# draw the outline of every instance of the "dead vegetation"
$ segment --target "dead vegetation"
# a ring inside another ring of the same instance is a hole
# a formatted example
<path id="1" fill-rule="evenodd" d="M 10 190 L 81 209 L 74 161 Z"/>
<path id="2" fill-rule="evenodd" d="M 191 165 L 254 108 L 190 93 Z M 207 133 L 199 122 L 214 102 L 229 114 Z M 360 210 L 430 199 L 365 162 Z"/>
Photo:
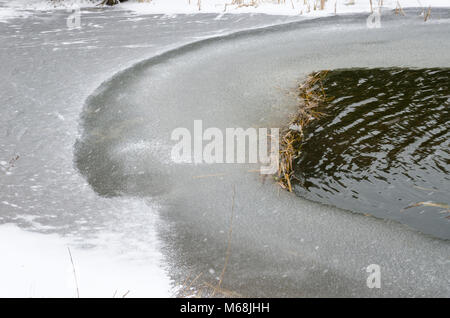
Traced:
<path id="1" fill-rule="evenodd" d="M 328 0 L 289 0 L 288 6 L 290 4 L 292 10 L 298 10 L 299 15 L 303 15 L 303 13 L 309 13 L 312 11 L 321 11 L 325 10 L 325 7 Z M 256 8 L 263 3 L 269 3 L 281 5 L 286 5 L 288 0 L 231 0 L 231 2 L 224 4 L 224 12 L 227 12 L 228 7 L 240 8 L 247 7 L 252 7 Z M 129 0 L 98 0 L 99 2 L 96 6 L 113 6 Z M 431 6 L 427 8 L 423 7 L 421 14 L 424 18 L 425 23 L 430 18 L 431 14 Z M 396 8 L 394 9 L 395 15 L 400 15 L 404 16 L 406 15 L 400 3 L 400 0 L 396 1 Z M 349 0 L 346 2 L 342 0 L 342 3 L 347 6 L 355 5 L 355 0 Z M 202 10 L 202 0 L 197 0 L 195 4 L 200 12 Z M 334 6 L 334 13 L 337 14 L 337 5 L 340 0 L 336 0 L 330 4 Z M 379 13 L 383 5 L 383 0 L 377 0 Z M 373 0 L 369 0 L 370 10 L 373 14 L 374 11 Z M 135 0 L 140 3 L 145 2 L 151 3 L 154 0 Z M 65 0 L 50 0 L 54 3 L 60 3 Z M 192 0 L 188 0 L 188 4 L 191 5 Z M 89 0 L 93 2 L 97 0 Z M 417 2 L 421 5 L 420 1 Z"/>
<path id="2" fill-rule="evenodd" d="M 282 188 L 292 192 L 292 182 L 294 170 L 294 162 L 299 157 L 306 127 L 314 120 L 323 116 L 323 113 L 318 111 L 320 105 L 328 100 L 325 94 L 322 83 L 328 72 L 329 71 L 321 71 L 310 74 L 307 78 L 298 88 L 296 93 L 299 100 L 299 104 L 298 111 L 290 122 L 287 128 L 283 129 L 280 136 L 279 165 L 277 179 L 278 183 Z"/>
<path id="3" fill-rule="evenodd" d="M 425 22 L 430 18 L 431 14 L 431 7 L 430 5 L 426 13 L 424 11 L 424 22 Z"/>
<path id="4" fill-rule="evenodd" d="M 80 298 L 80 294 L 79 289 L 77 276 L 74 263 L 72 256 L 71 250 L 68 246 L 67 248 L 69 255 L 72 267 L 72 268 L 74 279 L 76 290 L 77 298 Z"/>
<path id="5" fill-rule="evenodd" d="M 397 1 L 396 7 L 394 13 L 395 11 L 395 15 L 399 15 L 400 14 L 403 16 L 405 16 L 405 13 L 402 8 L 399 1 Z"/>
<path id="6" fill-rule="evenodd" d="M 235 6 L 236 8 L 247 7 L 255 7 L 255 9 L 258 5 L 258 0 L 252 0 L 249 2 L 244 1 L 246 0 L 232 0 L 232 2 L 224 5 L 224 12 L 226 11 L 228 6 Z"/>
<path id="7" fill-rule="evenodd" d="M 112 6 L 116 5 L 120 3 L 119 0 L 104 0 L 97 5 L 101 6 L 105 5 Z"/>

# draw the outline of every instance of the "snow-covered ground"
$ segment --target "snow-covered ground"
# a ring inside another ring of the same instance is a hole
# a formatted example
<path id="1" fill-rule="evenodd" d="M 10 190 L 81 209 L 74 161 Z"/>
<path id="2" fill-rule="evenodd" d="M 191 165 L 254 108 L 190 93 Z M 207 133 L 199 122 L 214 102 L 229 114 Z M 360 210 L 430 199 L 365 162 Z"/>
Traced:
<path id="1" fill-rule="evenodd" d="M 333 14 L 364 12 L 369 12 L 373 9 L 381 6 L 386 9 L 417 7 L 427 8 L 432 7 L 450 7 L 450 0 L 333 0 L 326 0 L 321 8 L 321 0 L 132 0 L 120 4 L 114 7 L 115 10 L 128 10 L 138 14 L 165 14 L 169 15 L 180 14 L 213 13 L 221 14 L 228 13 L 258 13 L 274 15 L 303 15 L 317 17 Z M 46 11 L 60 9 L 66 9 L 75 7 L 86 8 L 98 7 L 100 0 L 16 0 L 10 1 L 0 1 L 5 6 L 0 6 L 0 21 L 16 17 L 27 17 L 32 10 Z"/>
<path id="2" fill-rule="evenodd" d="M 369 0 L 327 0 L 322 8 L 319 0 L 224 0 L 154 0 L 148 3 L 142 2 L 128 2 L 121 4 L 122 7 L 140 13 L 158 13 L 173 14 L 205 12 L 210 13 L 261 13 L 273 15 L 297 15 L 320 16 L 337 13 L 369 12 L 371 9 Z M 450 6 L 450 1 L 444 0 L 382 0 L 382 7 L 395 9 L 398 1 L 402 7 Z M 378 6 L 378 0 L 372 0 L 373 9 Z"/>
<path id="3" fill-rule="evenodd" d="M 45 235 L 24 231 L 12 224 L 0 225 L 0 253 L 2 261 L 0 267 L 0 297 L 128 297 L 170 297 L 170 281 L 165 273 L 160 267 L 158 255 L 153 255 L 153 262 L 143 262 L 126 260 L 118 254 L 119 245 L 109 243 L 107 248 L 82 249 L 74 247 L 74 243 L 55 234 L 49 234 Z"/>

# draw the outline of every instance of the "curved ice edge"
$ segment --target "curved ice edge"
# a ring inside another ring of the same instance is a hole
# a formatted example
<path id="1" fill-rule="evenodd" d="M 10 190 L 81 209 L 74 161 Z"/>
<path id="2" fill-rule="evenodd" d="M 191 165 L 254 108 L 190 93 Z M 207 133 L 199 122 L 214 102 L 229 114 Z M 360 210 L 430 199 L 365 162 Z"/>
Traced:
<path id="1" fill-rule="evenodd" d="M 86 99 L 82 107 L 83 111 L 93 98 L 97 97 L 103 93 L 109 88 L 111 83 L 117 81 L 128 78 L 130 74 L 137 70 L 147 68 L 161 63 L 182 55 L 202 48 L 206 46 L 223 40 L 228 41 L 251 35 L 256 35 L 268 32 L 282 32 L 294 29 L 299 25 L 305 24 L 320 19 L 338 19 L 344 16 L 351 18 L 358 17 L 368 18 L 364 12 L 348 12 L 335 15 L 304 17 L 302 20 L 247 29 L 214 36 L 184 44 L 144 59 L 128 66 L 114 74 L 100 84 Z M 395 222 L 432 239 L 436 239 L 433 235 L 428 234 L 402 223 L 396 220 L 386 219 L 371 215 L 371 217 L 384 221 Z M 336 208 L 336 206 L 307 199 L 307 200 L 318 204 Z M 363 214 L 362 212 L 343 209 L 339 209 L 357 215 Z M 421 9 L 420 7 L 407 7 L 406 10 Z M 450 242 L 450 239 L 436 238 L 441 240 Z M 339 70 L 342 68 L 337 68 L 333 70 Z M 83 131 L 82 126 L 79 131 Z M 408 67 L 413 69 L 416 67 Z"/>
<path id="2" fill-rule="evenodd" d="M 152 66 L 168 60 L 174 57 L 180 56 L 190 51 L 194 51 L 210 44 L 213 44 L 218 41 L 236 39 L 250 35 L 255 35 L 267 32 L 280 32 L 295 28 L 297 25 L 315 21 L 316 20 L 345 17 L 355 17 L 362 16 L 362 13 L 345 13 L 337 15 L 318 17 L 305 17 L 298 21 L 276 24 L 236 31 L 209 37 L 184 44 L 141 60 L 133 64 L 127 66 L 106 79 L 87 97 L 83 107 L 88 104 L 91 99 L 101 94 L 109 85 L 113 81 L 127 78 L 127 74 L 139 69 Z M 365 19 L 368 16 L 364 15 Z"/>
<path id="3" fill-rule="evenodd" d="M 432 294 L 444 296 L 449 294 L 448 262 L 449 249 L 448 240 L 437 239 L 421 233 L 395 221 L 367 218 L 357 213 L 352 213 L 334 208 L 326 212 L 327 221 L 317 215 L 312 215 L 311 207 L 316 205 L 312 203 L 304 202 L 306 211 L 297 211 L 305 217 L 305 222 L 313 225 L 319 221 L 326 222 L 326 227 L 338 233 L 327 232 L 325 239 L 318 239 L 322 243 L 332 241 L 338 244 L 335 249 L 329 249 L 325 255 L 319 255 L 314 251 L 308 251 L 309 246 L 302 250 L 302 263 L 319 263 L 319 267 L 334 268 L 339 274 L 343 274 L 341 266 L 334 265 L 331 259 L 334 251 L 344 255 L 343 263 L 353 265 L 355 260 L 349 263 L 345 258 L 350 251 L 358 259 L 357 264 L 361 265 L 360 260 L 380 259 L 392 265 L 409 268 L 414 274 L 404 274 L 412 279 L 418 272 L 423 275 L 415 281 L 400 282 L 400 289 L 413 289 L 406 292 L 412 295 L 428 295 Z M 242 36 L 251 35 L 269 32 L 285 31 L 284 26 L 292 30 L 298 25 L 309 21 L 299 21 L 285 24 L 260 28 L 253 30 L 246 30 L 194 42 L 160 54 L 135 64 L 131 67 L 117 73 L 107 81 L 103 82 L 101 86 L 86 100 L 86 106 L 92 98 L 104 93 L 111 83 L 117 80 L 125 80 L 135 69 L 146 68 L 182 55 L 187 52 L 196 50 L 218 41 L 236 39 Z M 353 292 L 357 291 L 363 295 L 383 295 L 383 291 L 378 293 L 374 290 L 356 288 Z M 299 198 L 293 198 L 291 194 L 282 193 L 282 200 L 302 202 Z M 402 275 L 396 268 L 391 279 L 390 285 L 394 284 Z M 425 277 L 430 275 L 434 279 L 442 280 L 436 285 Z M 377 247 L 374 251 L 369 251 L 372 243 Z M 347 232 L 351 228 L 357 231 L 353 234 Z M 343 276 L 350 279 L 347 271 Z M 354 240 L 363 240 L 354 244 Z M 373 238 L 377 241 L 370 242 Z"/>

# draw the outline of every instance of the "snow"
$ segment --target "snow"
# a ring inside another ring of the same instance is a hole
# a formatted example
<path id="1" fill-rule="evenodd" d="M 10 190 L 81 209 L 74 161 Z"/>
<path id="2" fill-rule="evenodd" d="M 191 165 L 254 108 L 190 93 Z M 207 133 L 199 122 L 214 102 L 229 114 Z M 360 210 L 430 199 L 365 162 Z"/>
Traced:
<path id="1" fill-rule="evenodd" d="M 313 17 L 317 17 L 335 14 L 365 12 L 371 12 L 370 0 L 326 0 L 323 10 L 320 10 L 320 0 L 253 0 L 255 4 L 250 0 L 237 0 L 241 5 L 231 4 L 232 0 L 140 0 L 124 2 L 116 6 L 111 10 L 127 10 L 137 14 L 166 14 L 172 16 L 180 14 L 215 13 L 219 14 L 232 13 L 257 13 L 275 15 L 303 15 Z M 68 9 L 76 7 L 85 8 L 97 7 L 100 1 L 82 0 L 63 0 L 59 1 L 41 0 L 15 0 L 7 2 L 0 0 L 0 22 L 12 18 L 29 16 L 32 10 L 46 11 L 58 9 Z M 450 0 L 383 0 L 382 7 L 388 9 L 395 9 L 399 3 L 402 8 L 413 7 L 450 7 Z M 374 8 L 378 6 L 378 0 L 372 0 Z"/>
<path id="2" fill-rule="evenodd" d="M 291 15 L 324 16 L 336 13 L 370 12 L 370 4 L 369 0 L 355 0 L 353 5 L 350 0 L 329 0 L 326 2 L 323 10 L 319 10 L 320 5 L 320 1 L 310 0 L 280 0 L 279 4 L 277 0 L 262 0 L 256 1 L 256 5 L 251 5 L 252 0 L 242 0 L 243 5 L 231 5 L 232 0 L 173 0 L 169 1 L 165 0 L 154 0 L 150 2 L 126 2 L 118 6 L 137 13 L 155 14 L 153 13 L 168 14 L 199 13 L 258 13 L 276 15 Z M 450 5 L 450 1 L 444 0 L 398 0 L 402 8 L 411 7 L 442 7 Z M 397 5 L 397 0 L 383 0 L 383 8 L 395 9 Z M 373 0 L 373 6 L 376 7 L 378 2 Z"/>
<path id="3" fill-rule="evenodd" d="M 12 224 L 0 225 L 0 250 L 1 260 L 0 283 L 0 297 L 77 297 L 77 280 L 80 297 L 144 297 L 170 297 L 170 282 L 165 273 L 160 267 L 158 255 L 153 258 L 153 262 L 126 260 L 115 250 L 114 245 L 104 248 L 81 249 L 74 246 L 74 242 L 55 234 L 41 234 L 25 231 Z M 72 256 L 74 267 L 70 260 L 69 250 Z M 75 280 L 73 269 L 75 269 L 77 279 Z"/>
<path id="4" fill-rule="evenodd" d="M 10 19 L 21 17 L 25 17 L 29 14 L 21 10 L 23 8 L 18 8 L 14 6 L 10 6 L 12 7 L 0 7 L 0 22 L 5 22 Z"/>

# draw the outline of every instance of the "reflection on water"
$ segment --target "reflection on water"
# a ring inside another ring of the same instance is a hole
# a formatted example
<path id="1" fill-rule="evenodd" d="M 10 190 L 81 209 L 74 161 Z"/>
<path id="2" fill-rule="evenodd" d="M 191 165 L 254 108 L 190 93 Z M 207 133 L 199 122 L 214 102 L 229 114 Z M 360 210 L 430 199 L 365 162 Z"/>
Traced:
<path id="1" fill-rule="evenodd" d="M 450 179 L 449 175 L 450 149 L 450 69 L 351 69 L 331 71 L 323 83 L 326 95 L 335 98 L 321 109 L 326 115 L 308 128 L 295 172 L 298 179 L 294 189 L 298 195 L 314 200 L 351 210 L 399 220 L 424 232 L 444 238 L 450 238 L 450 225 L 448 205 L 450 201 Z"/>

